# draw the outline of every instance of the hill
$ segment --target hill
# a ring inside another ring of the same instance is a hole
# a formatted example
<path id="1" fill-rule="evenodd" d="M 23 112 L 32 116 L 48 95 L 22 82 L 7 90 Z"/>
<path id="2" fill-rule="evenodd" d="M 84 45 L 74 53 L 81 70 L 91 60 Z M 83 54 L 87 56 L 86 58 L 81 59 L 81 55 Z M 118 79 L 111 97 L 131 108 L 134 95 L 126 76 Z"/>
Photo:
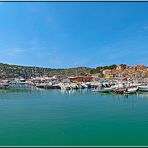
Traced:
<path id="1" fill-rule="evenodd" d="M 8 64 L 0 63 L 0 78 L 15 78 L 19 77 L 28 78 L 38 76 L 51 76 L 58 75 L 67 76 L 71 76 L 86 75 L 90 73 L 90 70 L 92 70 L 92 68 L 84 67 L 69 68 L 65 69 L 58 69 L 46 68 L 40 67 L 26 66 L 12 65 Z"/>

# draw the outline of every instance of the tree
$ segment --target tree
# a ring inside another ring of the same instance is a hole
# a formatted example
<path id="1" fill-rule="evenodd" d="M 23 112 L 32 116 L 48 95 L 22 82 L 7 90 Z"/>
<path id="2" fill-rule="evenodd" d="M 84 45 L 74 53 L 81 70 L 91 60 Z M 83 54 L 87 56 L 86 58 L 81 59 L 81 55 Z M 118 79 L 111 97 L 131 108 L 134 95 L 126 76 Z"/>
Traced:
<path id="1" fill-rule="evenodd" d="M 81 71 L 80 76 L 86 76 L 86 73 L 82 72 Z"/>
<path id="2" fill-rule="evenodd" d="M 114 69 L 118 66 L 114 64 L 109 66 L 108 65 L 108 69 Z"/>
<path id="3" fill-rule="evenodd" d="M 101 72 L 100 71 L 99 75 L 102 79 L 104 76 L 105 75 Z"/>
<path id="4" fill-rule="evenodd" d="M 90 74 L 95 74 L 96 72 L 95 68 L 94 70 L 93 68 L 91 71 L 90 69 Z"/>
<path id="5" fill-rule="evenodd" d="M 128 65 L 124 64 L 119 64 L 121 65 L 118 65 L 124 67 Z"/>
<path id="6" fill-rule="evenodd" d="M 120 64 L 119 67 L 120 65 L 123 69 L 124 68 L 128 65 L 124 64 Z"/>

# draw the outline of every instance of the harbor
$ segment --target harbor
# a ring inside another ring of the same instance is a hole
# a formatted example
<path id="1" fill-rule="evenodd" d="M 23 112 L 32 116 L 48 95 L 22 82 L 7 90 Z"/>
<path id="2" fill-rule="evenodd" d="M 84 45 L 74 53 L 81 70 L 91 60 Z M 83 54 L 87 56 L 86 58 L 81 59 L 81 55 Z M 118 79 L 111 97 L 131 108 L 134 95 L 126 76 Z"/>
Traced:
<path id="1" fill-rule="evenodd" d="M 66 79 L 60 80 L 59 80 L 54 77 L 38 77 L 36 78 L 31 78 L 33 79 L 26 80 L 22 78 L 17 78 L 12 81 L 6 80 L 1 80 L 0 85 L 0 89 L 13 89 L 17 88 L 24 89 L 34 88 L 49 89 L 53 89 L 68 90 L 87 89 L 91 89 L 92 92 L 109 93 L 130 94 L 141 92 L 148 92 L 148 83 L 146 82 L 142 82 L 134 83 L 130 81 L 121 80 L 117 79 L 103 79 L 96 81 L 89 81 L 85 82 L 80 80 L 79 82 L 73 82 L 71 79 L 71 77 Z M 79 80 L 79 79 L 83 77 L 76 77 L 74 78 Z M 84 77 L 82 78 L 86 78 L 88 77 Z"/>
<path id="2" fill-rule="evenodd" d="M 143 65 L 137 65 L 129 66 L 124 64 L 116 65 L 115 64 L 108 66 L 101 67 L 97 67 L 93 69 L 84 67 L 75 68 L 71 69 L 58 69 L 54 70 L 50 69 L 50 70 L 44 68 L 44 69 L 39 67 L 37 68 L 33 67 L 17 66 L 2 64 L 0 66 L 1 67 L 0 80 L 0 89 L 9 89 L 18 88 L 27 89 L 31 88 L 52 89 L 68 90 L 87 89 L 91 89 L 93 93 L 94 92 L 127 94 L 131 94 L 141 92 L 147 92 L 148 90 L 148 67 L 147 67 Z M 12 71 L 13 69 L 13 73 L 8 72 L 11 70 Z M 31 71 L 28 73 L 26 72 Z M 3 68 L 6 67 L 8 68 Z"/>
<path id="3" fill-rule="evenodd" d="M 82 1 L 59 1 L 41 2 L 29 1 L 20 3 L 16 1 L 12 2 L 2 1 L 0 4 L 0 16 L 1 20 L 0 27 L 0 146 L 3 147 L 125 147 L 148 146 L 148 2 L 127 2 L 123 1 L 117 2 L 105 1 Z"/>
<path id="4" fill-rule="evenodd" d="M 103 76 L 97 71 L 93 72 L 89 71 L 85 74 L 81 72 L 72 74 L 59 74 L 49 75 L 51 72 L 36 76 L 34 72 L 28 76 L 26 75 L 19 75 L 15 77 L 10 77 L 9 75 L 1 76 L 0 81 L 0 107 L 1 111 L 0 113 L 1 119 L 0 126 L 1 130 L 0 135 L 1 138 L 0 145 L 15 146 L 40 146 L 38 145 L 47 146 L 96 146 L 111 146 L 109 145 L 118 146 L 129 146 L 138 145 L 143 146 L 148 145 L 147 139 L 148 135 L 148 130 L 147 126 L 148 122 L 147 116 L 148 112 L 147 108 L 148 104 L 148 67 L 136 66 L 128 67 L 118 66 L 112 70 L 106 69 L 102 69 Z M 138 137 L 138 140 L 134 140 Z"/>

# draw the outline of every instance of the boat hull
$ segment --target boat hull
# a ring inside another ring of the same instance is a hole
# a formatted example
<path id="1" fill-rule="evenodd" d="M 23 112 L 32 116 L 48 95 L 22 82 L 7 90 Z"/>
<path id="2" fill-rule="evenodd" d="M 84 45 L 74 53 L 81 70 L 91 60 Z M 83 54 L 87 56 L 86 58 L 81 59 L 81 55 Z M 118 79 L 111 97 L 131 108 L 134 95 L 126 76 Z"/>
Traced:
<path id="1" fill-rule="evenodd" d="M 111 89 L 95 89 L 91 91 L 96 92 L 100 92 L 105 93 L 109 93 L 113 90 Z"/>
<path id="2" fill-rule="evenodd" d="M 138 87 L 139 91 L 146 92 L 148 92 L 148 86 L 140 86 Z"/>
<path id="3" fill-rule="evenodd" d="M 139 91 L 146 92 L 148 92 L 148 89 L 139 89 Z"/>

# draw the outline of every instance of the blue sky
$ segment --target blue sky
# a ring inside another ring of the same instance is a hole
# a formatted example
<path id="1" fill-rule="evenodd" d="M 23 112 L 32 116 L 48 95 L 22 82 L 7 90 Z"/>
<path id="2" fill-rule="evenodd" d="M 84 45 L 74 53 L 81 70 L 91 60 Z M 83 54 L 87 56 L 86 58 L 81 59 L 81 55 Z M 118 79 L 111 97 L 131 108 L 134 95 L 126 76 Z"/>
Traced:
<path id="1" fill-rule="evenodd" d="M 128 65 L 143 64 L 148 66 L 148 2 L 11 2 L 0 2 L 0 62 L 14 64 L 33 66 L 38 66 L 56 68 L 65 68 L 83 66 L 92 67 L 124 63 Z"/>

